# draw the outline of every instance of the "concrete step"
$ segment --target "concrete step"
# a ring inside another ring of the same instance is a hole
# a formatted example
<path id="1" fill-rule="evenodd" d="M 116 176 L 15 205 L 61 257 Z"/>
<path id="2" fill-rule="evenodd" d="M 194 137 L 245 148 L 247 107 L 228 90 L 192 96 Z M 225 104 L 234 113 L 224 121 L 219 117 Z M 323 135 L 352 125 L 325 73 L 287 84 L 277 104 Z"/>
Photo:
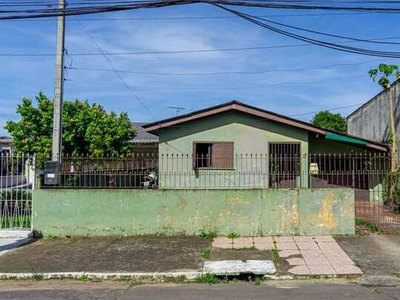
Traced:
<path id="1" fill-rule="evenodd" d="M 257 275 L 271 275 L 276 273 L 276 268 L 272 261 L 268 260 L 249 260 L 245 261 L 235 260 L 225 260 L 221 261 L 206 261 L 204 265 L 204 273 L 208 274 L 221 275 L 221 276 L 226 275 L 254 274 Z"/>
<path id="2" fill-rule="evenodd" d="M 21 239 L 34 237 L 33 236 L 33 232 L 30 230 L 0 230 L 0 239 L 3 238 L 13 238 L 17 239 L 17 238 Z"/>

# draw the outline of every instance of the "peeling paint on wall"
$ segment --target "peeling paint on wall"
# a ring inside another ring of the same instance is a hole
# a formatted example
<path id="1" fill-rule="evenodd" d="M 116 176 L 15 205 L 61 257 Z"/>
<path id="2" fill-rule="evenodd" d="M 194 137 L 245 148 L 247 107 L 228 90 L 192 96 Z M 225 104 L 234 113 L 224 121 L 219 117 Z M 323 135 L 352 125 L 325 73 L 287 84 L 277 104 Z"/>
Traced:
<path id="1" fill-rule="evenodd" d="M 324 189 L 314 190 L 310 189 L 266 190 L 111 190 L 38 190 L 34 191 L 34 201 L 33 224 L 36 230 L 41 231 L 45 236 L 50 234 L 61 236 L 68 234 L 84 236 L 123 235 L 179 234 L 194 235 L 204 231 L 214 231 L 223 236 L 233 232 L 245 236 L 270 235 L 286 235 L 299 234 L 303 235 L 354 234 L 354 191 L 350 189 Z"/>

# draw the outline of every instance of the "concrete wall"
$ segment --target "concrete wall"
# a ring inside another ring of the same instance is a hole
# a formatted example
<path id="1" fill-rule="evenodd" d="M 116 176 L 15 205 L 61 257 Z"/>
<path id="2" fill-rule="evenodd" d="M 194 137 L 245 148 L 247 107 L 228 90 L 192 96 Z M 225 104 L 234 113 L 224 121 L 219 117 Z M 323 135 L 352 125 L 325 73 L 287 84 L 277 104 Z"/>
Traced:
<path id="1" fill-rule="evenodd" d="M 366 103 L 360 108 L 348 117 L 348 133 L 354 135 L 380 142 L 387 142 L 390 136 L 389 115 L 389 100 L 387 91 L 382 91 L 381 93 Z M 399 111 L 400 107 L 400 81 L 398 81 L 393 86 L 392 96 L 393 95 L 396 135 L 399 135 L 400 131 L 400 115 Z"/>
<path id="2" fill-rule="evenodd" d="M 219 234 L 225 235 L 234 232 L 243 236 L 252 235 L 277 235 L 305 234 L 310 235 L 353 234 L 355 230 L 354 193 L 353 189 L 327 189 L 247 190 L 78 190 L 36 189 L 33 195 L 33 227 L 45 236 L 54 235 L 58 236 L 73 235 L 83 236 L 177 234 L 195 235 L 203 231 L 215 231 Z"/>

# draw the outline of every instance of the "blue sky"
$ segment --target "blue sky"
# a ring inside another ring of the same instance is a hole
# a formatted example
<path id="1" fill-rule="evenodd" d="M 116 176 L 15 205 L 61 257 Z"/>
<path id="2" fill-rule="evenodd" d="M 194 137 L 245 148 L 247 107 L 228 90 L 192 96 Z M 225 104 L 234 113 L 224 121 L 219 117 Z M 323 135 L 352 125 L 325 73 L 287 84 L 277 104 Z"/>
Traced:
<path id="1" fill-rule="evenodd" d="M 65 84 L 65 100 L 81 99 L 101 104 L 109 111 L 127 111 L 131 120 L 149 122 L 176 115 L 170 106 L 185 107 L 187 112 L 235 99 L 269 110 L 308 121 L 312 118 L 313 112 L 325 109 L 361 104 L 379 92 L 380 88 L 369 79 L 367 71 L 381 62 L 400 64 L 400 59 L 384 59 L 345 53 L 313 46 L 307 46 L 237 51 L 217 51 L 196 53 L 108 56 L 115 69 L 138 73 L 120 73 L 124 80 L 149 110 L 151 115 L 124 85 L 114 72 L 86 70 L 79 69 L 113 69 L 103 56 L 73 56 L 79 53 L 100 53 L 89 36 L 89 32 L 105 53 L 216 49 L 268 46 L 299 45 L 304 43 L 271 32 L 238 18 L 232 17 L 227 12 L 205 4 L 194 5 L 84 16 L 79 17 L 84 29 L 74 16 L 67 19 L 66 34 L 66 49 L 71 56 L 65 59 L 66 66 L 71 66 Z M 239 10 L 258 15 L 269 16 L 272 20 L 315 30 L 361 38 L 376 38 L 399 37 L 390 41 L 400 42 L 400 29 L 396 23 L 397 14 L 354 13 L 346 15 L 331 15 L 338 12 L 316 11 L 300 11 L 242 8 Z M 0 56 L 0 135 L 8 135 L 3 127 L 7 119 L 19 119 L 14 109 L 23 97 L 33 98 L 41 90 L 49 97 L 53 97 L 55 57 L 16 57 Z M 0 21 L 0 53 L 55 53 L 56 35 L 56 19 L 41 20 Z M 400 46 L 380 47 L 363 43 L 352 43 L 348 45 L 395 51 L 399 51 Z M 257 74 L 235 74 L 203 75 L 212 72 L 262 72 Z M 356 106 L 333 111 L 345 115 L 354 110 Z M 142 73 L 164 73 L 181 75 L 155 75 Z M 196 17 L 224 17 L 200 19 Z M 296 71 L 287 70 L 304 69 Z"/>

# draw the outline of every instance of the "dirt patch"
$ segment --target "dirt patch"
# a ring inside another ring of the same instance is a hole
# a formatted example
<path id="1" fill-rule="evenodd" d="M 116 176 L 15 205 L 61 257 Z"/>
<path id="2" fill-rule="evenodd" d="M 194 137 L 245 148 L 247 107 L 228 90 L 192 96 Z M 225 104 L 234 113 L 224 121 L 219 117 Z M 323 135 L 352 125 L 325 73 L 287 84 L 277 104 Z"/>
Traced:
<path id="1" fill-rule="evenodd" d="M 280 276 L 285 276 L 290 275 L 288 276 L 293 276 L 293 274 L 289 273 L 288 270 L 296 266 L 290 265 L 286 259 L 289 258 L 302 258 L 302 256 L 300 255 L 293 255 L 286 258 L 284 258 L 280 257 L 279 260 L 274 262 L 277 270 L 277 275 Z"/>

